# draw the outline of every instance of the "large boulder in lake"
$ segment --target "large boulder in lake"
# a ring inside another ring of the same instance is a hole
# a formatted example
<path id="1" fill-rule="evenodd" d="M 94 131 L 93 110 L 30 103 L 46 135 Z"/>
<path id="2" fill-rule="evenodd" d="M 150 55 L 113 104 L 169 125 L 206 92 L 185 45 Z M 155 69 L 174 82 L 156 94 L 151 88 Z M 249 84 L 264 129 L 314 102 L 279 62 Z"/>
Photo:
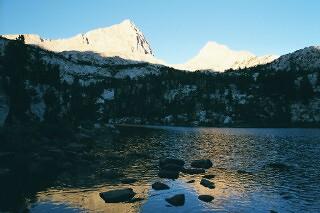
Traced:
<path id="1" fill-rule="evenodd" d="M 183 206 L 185 202 L 185 195 L 183 194 L 179 194 L 175 195 L 172 197 L 164 199 L 170 204 L 174 206 Z"/>
<path id="2" fill-rule="evenodd" d="M 152 184 L 152 188 L 155 190 L 166 190 L 171 188 L 167 185 L 163 183 L 159 182 L 156 182 Z"/>
<path id="3" fill-rule="evenodd" d="M 158 174 L 159 177 L 161 178 L 176 179 L 179 177 L 179 171 L 174 171 L 161 169 Z"/>
<path id="4" fill-rule="evenodd" d="M 213 189 L 215 188 L 215 184 L 212 182 L 206 179 L 202 178 L 200 182 L 200 184 L 208 188 Z"/>
<path id="5" fill-rule="evenodd" d="M 191 166 L 195 168 L 199 168 L 208 169 L 212 167 L 213 165 L 213 164 L 210 159 L 201 159 L 199 160 L 195 160 L 191 162 Z"/>
<path id="6" fill-rule="evenodd" d="M 185 163 L 184 161 L 180 159 L 170 158 L 164 158 L 166 159 L 161 159 L 159 163 L 160 168 L 162 168 L 166 165 L 171 164 L 171 165 L 173 164 L 182 168 L 183 167 Z"/>
<path id="7" fill-rule="evenodd" d="M 158 174 L 158 175 L 160 178 L 177 179 L 179 176 L 179 172 L 182 170 L 185 163 L 184 161 L 180 159 L 170 158 L 164 158 L 166 159 L 161 159 L 159 163 L 160 170 Z"/>
<path id="8" fill-rule="evenodd" d="M 177 171 L 181 171 L 183 170 L 183 166 L 176 164 L 164 164 L 160 166 L 160 169 L 164 170 Z"/>
<path id="9" fill-rule="evenodd" d="M 136 193 L 132 190 L 134 189 L 129 188 L 125 188 L 125 189 L 112 190 L 105 192 L 99 193 L 100 197 L 107 203 L 112 203 L 127 202 L 131 200 L 135 195 Z"/>

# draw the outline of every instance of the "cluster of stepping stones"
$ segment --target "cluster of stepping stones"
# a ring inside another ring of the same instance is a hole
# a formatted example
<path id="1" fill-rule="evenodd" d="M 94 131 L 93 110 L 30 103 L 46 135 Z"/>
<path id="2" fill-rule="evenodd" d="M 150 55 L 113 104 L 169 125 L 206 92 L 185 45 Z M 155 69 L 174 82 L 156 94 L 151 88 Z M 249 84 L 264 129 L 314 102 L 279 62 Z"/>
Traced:
<path id="1" fill-rule="evenodd" d="M 190 163 L 191 167 L 187 168 L 185 167 L 185 163 L 182 159 L 166 158 L 159 161 L 159 167 L 160 169 L 158 175 L 161 178 L 174 179 L 178 179 L 181 172 L 187 174 L 205 174 L 206 170 L 212 167 L 212 162 L 208 159 L 195 160 Z M 112 190 L 105 192 L 100 193 L 100 197 L 107 203 L 130 202 L 135 202 L 134 196 L 137 194 L 130 188 L 124 188 L 126 189 Z M 164 199 L 173 206 L 183 206 L 185 202 L 185 194 L 178 194 L 171 197 Z M 200 182 L 201 185 L 210 189 L 215 189 L 215 184 L 209 180 L 215 177 L 214 175 L 208 174 L 204 175 Z M 160 182 L 156 182 L 151 185 L 154 190 L 168 190 L 171 188 L 169 186 Z M 210 195 L 199 195 L 198 199 L 204 202 L 210 202 L 215 198 Z M 132 183 L 136 180 L 128 178 L 121 181 L 123 183 Z M 196 180 L 191 180 L 186 183 L 194 183 Z"/>

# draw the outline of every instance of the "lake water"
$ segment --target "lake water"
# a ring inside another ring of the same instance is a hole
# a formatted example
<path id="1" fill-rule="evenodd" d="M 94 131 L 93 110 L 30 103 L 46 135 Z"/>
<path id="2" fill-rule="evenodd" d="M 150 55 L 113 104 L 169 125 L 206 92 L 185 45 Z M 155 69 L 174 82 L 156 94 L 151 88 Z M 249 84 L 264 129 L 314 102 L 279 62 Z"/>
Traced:
<path id="1" fill-rule="evenodd" d="M 272 210 L 278 212 L 320 212 L 320 129 L 265 129 L 243 128 L 189 128 L 167 127 L 121 127 L 119 136 L 115 141 L 100 142 L 101 149 L 99 155 L 105 155 L 101 163 L 93 163 L 97 166 L 89 166 L 81 171 L 58 174 L 46 187 L 34 187 L 19 197 L 30 212 L 38 213 L 45 212 L 167 212 L 268 212 Z M 211 180 L 216 184 L 216 189 L 208 189 L 199 184 L 202 175 L 187 175 L 181 174 L 178 180 L 161 179 L 157 177 L 159 158 L 172 157 L 184 159 L 188 165 L 193 159 L 210 158 L 215 165 L 205 173 L 217 175 Z M 132 187 L 137 194 L 136 196 L 144 200 L 130 203 L 106 204 L 99 196 L 99 192 L 126 187 Z M 122 173 L 124 177 L 131 177 L 139 180 L 132 184 L 121 184 L 120 178 L 111 179 L 103 177 L 103 172 L 109 169 Z M 171 207 L 166 203 L 165 198 L 184 192 L 186 198 L 185 205 L 181 207 Z M 151 187 L 152 182 L 161 180 L 172 188 L 162 191 L 154 191 Z M 208 204 L 197 199 L 200 194 L 208 194 L 214 196 L 214 200 Z M 186 182 L 190 180 L 195 180 L 194 184 Z"/>

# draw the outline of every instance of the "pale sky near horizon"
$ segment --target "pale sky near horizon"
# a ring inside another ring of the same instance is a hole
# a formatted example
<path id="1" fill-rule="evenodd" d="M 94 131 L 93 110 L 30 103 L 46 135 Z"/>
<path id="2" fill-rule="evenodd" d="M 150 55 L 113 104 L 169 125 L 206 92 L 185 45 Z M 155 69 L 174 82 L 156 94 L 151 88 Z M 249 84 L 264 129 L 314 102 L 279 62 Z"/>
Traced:
<path id="1" fill-rule="evenodd" d="M 199 0 L 192 1 L 172 0 L 134 0 L 44 0 L 40 1 L 34 0 L 23 1 L 15 0 L 0 0 L 0 34 L 11 34 L 34 33 L 46 38 L 65 38 L 100 27 L 105 27 L 119 23 L 126 18 L 132 20 L 145 35 L 154 52 L 155 56 L 170 63 L 182 63 L 196 55 L 201 48 L 209 41 L 215 41 L 236 50 L 247 50 L 257 55 L 272 54 L 284 54 L 311 45 L 320 45 L 320 1 L 316 0 Z"/>

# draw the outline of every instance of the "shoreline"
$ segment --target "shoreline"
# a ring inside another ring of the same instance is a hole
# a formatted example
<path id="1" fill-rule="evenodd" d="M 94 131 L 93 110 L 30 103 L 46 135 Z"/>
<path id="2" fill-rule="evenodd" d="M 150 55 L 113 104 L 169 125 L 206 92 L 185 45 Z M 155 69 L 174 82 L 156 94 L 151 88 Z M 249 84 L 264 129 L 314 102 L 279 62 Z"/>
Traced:
<path id="1" fill-rule="evenodd" d="M 131 127 L 150 128 L 197 128 L 216 128 L 221 129 L 226 128 L 235 129 L 239 128 L 240 129 L 244 129 L 248 128 L 253 129 L 320 129 L 320 125 L 312 126 L 305 125 L 297 126 L 253 126 L 247 125 L 249 126 L 242 125 L 236 126 L 238 125 L 230 126 L 203 126 L 179 125 L 168 125 L 148 124 L 136 124 L 124 123 L 122 124 L 111 124 L 114 125 L 116 127 Z"/>

